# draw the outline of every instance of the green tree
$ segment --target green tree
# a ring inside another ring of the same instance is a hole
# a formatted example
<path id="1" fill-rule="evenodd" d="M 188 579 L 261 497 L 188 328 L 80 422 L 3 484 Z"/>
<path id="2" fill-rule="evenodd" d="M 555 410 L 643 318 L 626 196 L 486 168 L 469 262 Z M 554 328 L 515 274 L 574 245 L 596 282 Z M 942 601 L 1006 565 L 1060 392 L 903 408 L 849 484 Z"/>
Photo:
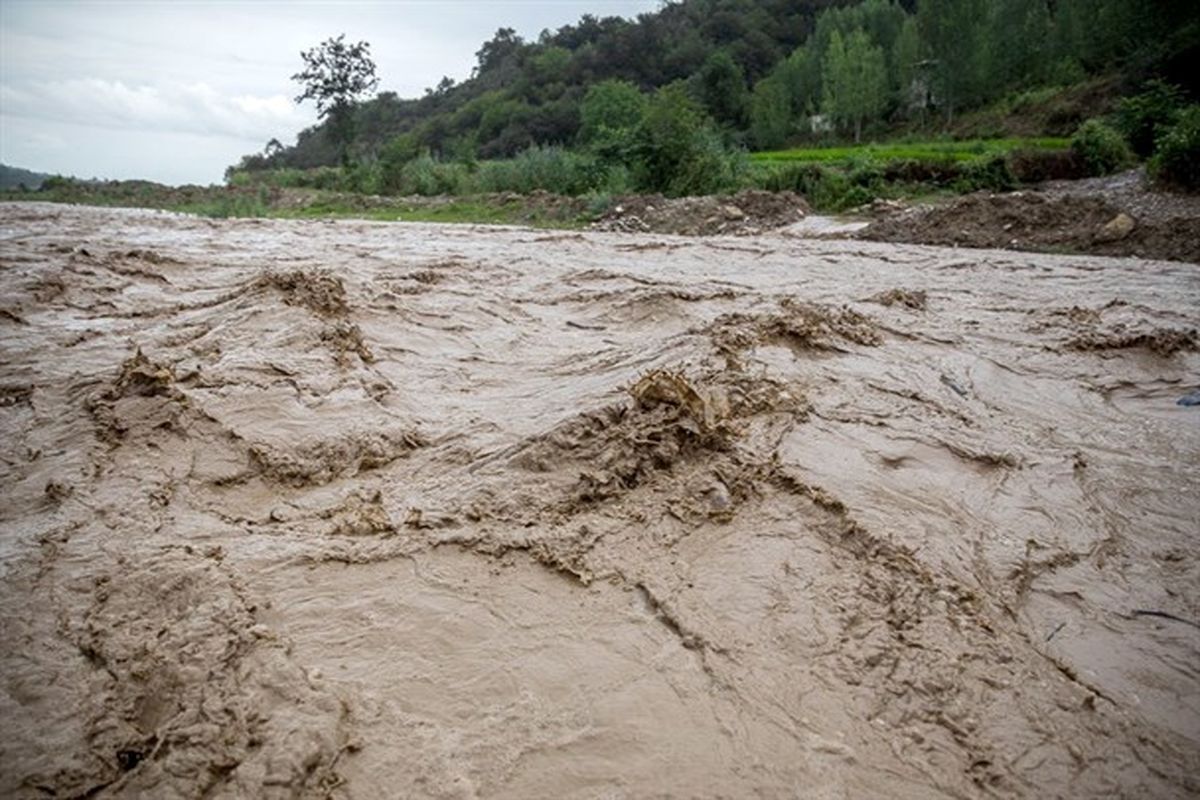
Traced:
<path id="1" fill-rule="evenodd" d="M 1044 73 L 1050 53 L 1051 20 L 1045 0 L 995 0 L 990 4 L 985 35 L 987 47 L 986 66 L 982 76 L 985 93 L 990 95 L 1040 79 Z"/>
<path id="2" fill-rule="evenodd" d="M 903 112 L 907 114 L 914 109 L 924 109 L 924 95 L 919 64 L 922 59 L 922 47 L 915 18 L 908 17 L 904 22 L 894 44 L 892 58 L 898 101 Z"/>
<path id="3" fill-rule="evenodd" d="M 711 120 L 689 95 L 680 81 L 660 89 L 649 101 L 645 115 L 636 133 L 633 170 L 636 187 L 641 191 L 663 192 L 673 196 L 709 194 L 729 188 L 734 182 L 734 160 L 724 148 Z"/>
<path id="4" fill-rule="evenodd" d="M 629 158 L 635 134 L 644 116 L 647 104 L 646 97 L 631 83 L 619 80 L 608 80 L 591 86 L 584 98 L 580 108 L 581 126 L 579 132 L 579 141 L 588 146 L 599 156 L 607 161 L 624 162 Z"/>
<path id="5" fill-rule="evenodd" d="M 750 105 L 750 127 L 755 146 L 762 149 L 772 149 L 780 147 L 785 144 L 792 127 L 791 93 L 779 76 L 768 76 L 756 85 L 752 94 Z"/>
<path id="6" fill-rule="evenodd" d="M 698 96 L 710 115 L 719 123 L 732 127 L 741 126 L 744 121 L 747 103 L 747 92 L 744 74 L 726 50 L 720 50 L 711 55 L 697 74 L 696 83 Z"/>
<path id="7" fill-rule="evenodd" d="M 302 84 L 304 91 L 294 99 L 298 104 L 308 99 L 316 102 L 319 118 L 326 121 L 327 133 L 333 139 L 343 165 L 349 163 L 349 147 L 354 137 L 354 108 L 358 98 L 378 86 L 374 63 L 370 57 L 369 44 L 365 42 L 347 44 L 343 34 L 327 40 L 318 46 L 300 54 L 305 68 L 290 78 Z"/>
<path id="8" fill-rule="evenodd" d="M 984 50 L 982 39 L 985 6 L 983 0 L 918 0 L 917 19 L 922 40 L 928 45 L 935 63 L 934 70 L 936 101 L 945 113 L 947 124 L 952 121 L 954 111 L 973 100 L 978 88 L 978 77 L 983 61 Z"/>
<path id="9" fill-rule="evenodd" d="M 1138 95 L 1121 99 L 1118 104 L 1116 124 L 1136 154 L 1144 158 L 1153 155 L 1156 140 L 1160 134 L 1173 125 L 1185 104 L 1182 89 L 1160 80 L 1152 80 L 1146 84 L 1145 91 Z"/>
<path id="10" fill-rule="evenodd" d="M 860 142 L 862 126 L 865 121 L 877 118 L 886 106 L 887 96 L 887 80 L 883 50 L 872 43 L 868 35 L 861 29 L 850 34 L 844 44 L 840 33 L 834 31 L 823 63 L 824 111 L 841 127 L 853 127 L 856 142 Z"/>

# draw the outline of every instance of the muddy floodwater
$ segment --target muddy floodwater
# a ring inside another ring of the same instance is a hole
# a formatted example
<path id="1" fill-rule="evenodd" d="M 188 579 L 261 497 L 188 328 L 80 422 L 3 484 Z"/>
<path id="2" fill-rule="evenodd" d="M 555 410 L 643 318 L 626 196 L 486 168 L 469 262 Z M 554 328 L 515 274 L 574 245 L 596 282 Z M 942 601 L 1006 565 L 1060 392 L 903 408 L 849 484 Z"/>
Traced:
<path id="1" fill-rule="evenodd" d="M 0 794 L 6 797 L 669 798 L 1195 797 L 1200 787 L 1200 404 L 1200 267 L 1191 264 L 808 239 L 793 234 L 707 238 L 356 222 L 217 221 L 143 211 L 6 203 L 0 207 Z"/>

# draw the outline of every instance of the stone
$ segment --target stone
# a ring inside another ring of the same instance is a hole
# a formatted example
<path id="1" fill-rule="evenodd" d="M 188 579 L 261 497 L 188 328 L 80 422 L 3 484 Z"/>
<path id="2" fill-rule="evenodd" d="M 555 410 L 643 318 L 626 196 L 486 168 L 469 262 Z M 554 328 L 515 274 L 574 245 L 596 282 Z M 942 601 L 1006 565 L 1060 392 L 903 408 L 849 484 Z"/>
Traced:
<path id="1" fill-rule="evenodd" d="M 1134 219 L 1124 212 L 1121 212 L 1103 226 L 1097 238 L 1101 241 L 1117 241 L 1125 238 L 1130 235 L 1137 225 Z"/>

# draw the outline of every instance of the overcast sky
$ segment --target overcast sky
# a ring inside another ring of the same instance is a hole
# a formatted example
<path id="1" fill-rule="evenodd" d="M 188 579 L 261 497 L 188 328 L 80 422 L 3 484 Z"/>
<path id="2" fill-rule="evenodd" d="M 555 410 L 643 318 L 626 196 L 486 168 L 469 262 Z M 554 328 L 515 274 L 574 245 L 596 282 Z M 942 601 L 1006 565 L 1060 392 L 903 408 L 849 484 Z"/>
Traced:
<path id="1" fill-rule="evenodd" d="M 44 172 L 103 178 L 143 178 L 172 184 L 221 182 L 224 168 L 247 153 L 259 151 L 272 136 L 291 144 L 298 132 L 317 120 L 311 104 L 297 106 L 292 100 L 299 88 L 288 78 L 302 67 L 299 53 L 336 34 L 370 42 L 382 89 L 417 97 L 446 74 L 458 81 L 469 76 L 477 49 L 501 27 L 513 27 L 526 39 L 535 39 L 541 30 L 575 22 L 584 14 L 631 17 L 658 8 L 658 0 L 395 0 L 388 2 L 98 2 L 39 0 L 0 0 L 0 162 Z"/>

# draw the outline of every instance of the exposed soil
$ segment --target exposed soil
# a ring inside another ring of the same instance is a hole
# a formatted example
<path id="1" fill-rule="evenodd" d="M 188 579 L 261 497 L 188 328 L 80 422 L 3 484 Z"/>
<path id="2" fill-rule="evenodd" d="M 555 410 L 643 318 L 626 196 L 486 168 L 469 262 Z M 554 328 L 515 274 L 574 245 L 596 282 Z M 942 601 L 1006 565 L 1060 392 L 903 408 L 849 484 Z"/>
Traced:
<path id="1" fill-rule="evenodd" d="M 1068 252 L 1200 262 L 1200 196 L 1171 193 L 1146 186 L 1143 173 L 1136 171 L 1108 178 L 1051 182 L 1033 190 L 1000 194 L 976 193 L 936 206 L 921 206 L 879 218 L 859 234 L 863 239 L 969 247 Z"/>
<path id="2" fill-rule="evenodd" d="M 616 199 L 611 209 L 590 227 L 596 230 L 646 233 L 650 232 L 689 235 L 752 235 L 794 224 L 808 213 L 809 207 L 802 197 L 791 192 L 770 192 L 755 190 L 743 190 L 733 195 L 677 198 L 666 198 L 660 195 L 632 195 Z"/>
<path id="3" fill-rule="evenodd" d="M 565 797 L 1189 798 L 1200 794 L 1200 500 L 1194 466 L 1200 459 L 1200 281 L 1195 264 L 951 249 L 767 234 L 751 239 L 332 221 L 216 221 L 154 212 L 13 203 L 0 206 L 0 667 L 0 795 L 7 797 Z"/>

